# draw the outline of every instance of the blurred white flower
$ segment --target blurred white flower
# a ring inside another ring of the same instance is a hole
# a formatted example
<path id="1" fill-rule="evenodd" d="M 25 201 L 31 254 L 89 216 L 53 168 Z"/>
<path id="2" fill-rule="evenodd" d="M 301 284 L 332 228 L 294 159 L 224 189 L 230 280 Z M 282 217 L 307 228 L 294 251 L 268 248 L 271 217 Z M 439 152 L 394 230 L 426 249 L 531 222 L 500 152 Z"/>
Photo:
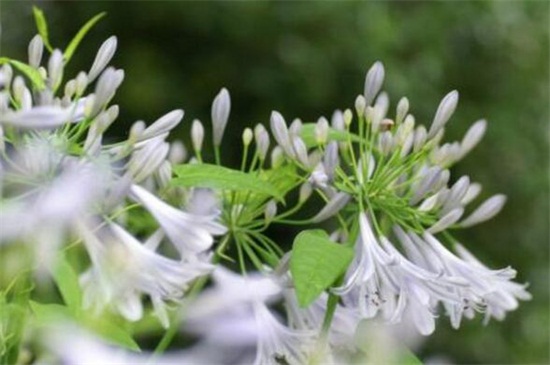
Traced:
<path id="1" fill-rule="evenodd" d="M 184 258 L 198 254 L 207 250 L 211 247 L 214 241 L 213 235 L 222 235 L 228 230 L 222 224 L 217 221 L 218 214 L 206 215 L 200 215 L 188 213 L 170 206 L 142 187 L 136 185 L 132 185 L 131 190 L 131 197 L 136 201 L 141 204 L 153 215 L 165 232 L 168 237 Z"/>
<path id="2" fill-rule="evenodd" d="M 169 259 L 156 253 L 141 243 L 121 227 L 113 223 L 95 233 L 86 223 L 79 223 L 78 230 L 90 255 L 93 264 L 92 268 L 81 276 L 81 283 L 84 289 L 84 307 L 95 307 L 100 310 L 109 305 L 113 307 L 128 320 L 135 321 L 142 317 L 143 307 L 141 300 L 143 294 L 148 295 L 152 302 L 155 313 L 164 327 L 168 327 L 168 318 L 165 307 L 165 301 L 179 301 L 183 296 L 190 283 L 197 278 L 207 274 L 212 270 L 214 266 L 196 259 L 182 262 Z"/>

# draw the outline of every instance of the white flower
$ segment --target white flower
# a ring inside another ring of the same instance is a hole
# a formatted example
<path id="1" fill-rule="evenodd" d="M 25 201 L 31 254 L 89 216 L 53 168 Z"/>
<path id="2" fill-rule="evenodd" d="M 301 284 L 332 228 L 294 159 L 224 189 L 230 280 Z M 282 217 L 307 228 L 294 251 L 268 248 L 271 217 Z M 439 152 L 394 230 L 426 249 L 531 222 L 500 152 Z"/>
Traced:
<path id="1" fill-rule="evenodd" d="M 454 292 L 462 298 L 459 303 L 443 302 L 451 319 L 451 323 L 455 328 L 459 327 L 462 315 L 472 318 L 475 310 L 485 313 L 485 323 L 492 317 L 500 320 L 504 319 L 506 311 L 516 310 L 519 304 L 518 300 L 531 300 L 531 295 L 525 290 L 526 286 L 511 281 L 516 275 L 516 271 L 509 267 L 498 270 L 491 270 L 482 264 L 468 251 L 462 245 L 456 245 L 457 256 L 443 246 L 435 237 L 428 233 L 423 234 L 423 239 L 412 233 L 408 233 L 419 251 L 424 255 L 427 264 L 442 271 L 445 275 L 457 278 L 468 285 L 458 286 L 448 286 L 448 290 Z"/>
<path id="2" fill-rule="evenodd" d="M 305 364 L 317 333 L 308 329 L 291 329 L 280 322 L 266 305 L 279 298 L 282 292 L 282 287 L 273 277 L 258 273 L 249 273 L 243 276 L 234 273 L 220 266 L 213 273 L 214 287 L 204 291 L 197 300 L 192 302 L 185 312 L 187 319 L 184 328 L 202 337 L 202 345 L 197 345 L 196 353 L 201 348 L 205 347 L 221 349 L 222 353 L 244 354 L 248 361 L 241 359 L 236 363 L 273 364 L 285 363 L 292 364 Z"/>
<path id="3" fill-rule="evenodd" d="M 435 302 L 440 301 L 459 303 L 459 297 L 453 293 L 447 292 L 447 286 L 455 283 L 452 278 L 444 277 L 435 272 L 429 271 L 408 260 L 383 236 L 377 238 L 372 230 L 365 213 L 361 213 L 359 218 L 360 222 L 360 236 L 356 245 L 356 256 L 347 275 L 345 284 L 341 288 L 336 288 L 334 292 L 343 296 L 343 301 L 346 306 L 357 309 L 362 318 L 373 318 L 380 312 L 383 319 L 390 323 L 399 323 L 406 312 L 411 313 L 417 330 L 424 335 L 432 333 L 435 328 Z"/>
<path id="4" fill-rule="evenodd" d="M 165 301 L 178 301 L 183 295 L 190 283 L 198 277 L 207 274 L 213 269 L 212 265 L 196 260 L 184 262 L 180 262 L 163 257 L 143 245 L 130 234 L 118 225 L 111 223 L 107 228 L 101 229 L 96 234 L 85 224 L 79 222 L 78 231 L 90 255 L 93 265 L 92 269 L 82 275 L 81 282 L 84 288 L 84 307 L 90 307 L 94 305 L 99 309 L 107 305 L 113 305 L 127 320 L 134 321 L 142 317 L 143 308 L 140 295 L 145 294 L 151 298 L 156 314 L 164 326 L 168 327 L 168 319 L 165 308 Z"/>
<path id="5" fill-rule="evenodd" d="M 131 197 L 146 208 L 156 219 L 168 237 L 180 253 L 182 257 L 188 257 L 208 250 L 214 242 L 213 235 L 223 235 L 227 230 L 223 225 L 217 222 L 217 215 L 201 215 L 186 213 L 167 204 L 143 188 L 137 185 L 132 185 L 131 190 Z"/>
<path id="6" fill-rule="evenodd" d="M 188 310 L 187 314 L 190 319 L 195 320 L 224 312 L 230 310 L 234 307 L 255 301 L 267 302 L 271 302 L 280 297 L 282 290 L 281 285 L 272 277 L 264 274 L 256 273 L 249 273 L 245 276 L 239 275 L 221 266 L 217 266 L 212 275 L 214 286 L 204 291 L 192 304 Z"/>

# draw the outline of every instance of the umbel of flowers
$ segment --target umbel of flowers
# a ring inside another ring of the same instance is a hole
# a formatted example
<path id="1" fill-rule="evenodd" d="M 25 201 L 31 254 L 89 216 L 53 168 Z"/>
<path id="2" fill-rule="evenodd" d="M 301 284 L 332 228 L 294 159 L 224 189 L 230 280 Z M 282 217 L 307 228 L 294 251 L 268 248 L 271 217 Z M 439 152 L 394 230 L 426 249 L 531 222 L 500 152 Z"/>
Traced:
<path id="1" fill-rule="evenodd" d="M 444 314 L 457 329 L 463 317 L 472 318 L 478 313 L 500 320 L 530 297 L 523 284 L 513 282 L 516 272 L 511 268 L 491 270 L 455 239 L 452 232 L 493 218 L 505 204 L 505 196 L 496 194 L 470 209 L 482 188 L 468 176 L 452 177 L 449 168 L 469 153 L 480 141 L 488 125 L 484 119 L 474 123 L 459 142 L 444 142 L 445 126 L 456 109 L 460 94 L 453 90 L 442 99 L 429 126 L 417 123 L 405 97 L 391 111 L 389 95 L 381 89 L 386 71 L 379 61 L 367 72 L 363 94 L 356 98 L 353 109 L 336 110 L 331 117 L 307 124 L 296 118 L 289 125 L 278 111 L 272 111 L 268 124 L 244 129 L 241 167 L 237 169 L 222 166 L 223 137 L 230 115 L 230 94 L 223 88 L 213 101 L 211 117 L 214 161 L 206 161 L 202 151 L 206 128 L 197 118 L 191 124 L 192 153 L 189 157 L 181 141 L 167 142 L 169 134 L 184 119 L 183 110 L 173 110 L 149 124 L 139 121 L 133 124 L 124 140 L 113 140 L 106 132 L 119 115 L 119 107 L 110 103 L 124 78 L 124 72 L 109 65 L 118 43 L 114 36 L 103 42 L 89 69 L 70 76 L 64 72 L 84 34 L 102 15 L 92 18 L 64 51 L 51 46 L 43 13 L 34 9 L 39 33 L 30 42 L 26 62 L 0 57 L 0 248 L 5 254 L 0 259 L 7 279 L 3 279 L 0 305 L 11 319 L 2 318 L 5 349 L 0 355 L 7 362 L 27 357 L 36 342 L 43 347 L 31 356 L 43 362 L 145 363 L 154 359 L 166 363 L 244 363 L 267 364 L 344 363 L 361 355 L 354 338 L 358 322 L 368 319 L 394 325 L 409 321 L 421 335 L 433 334 L 437 317 Z M 120 352 L 116 347 L 139 349 L 134 339 L 159 327 L 147 319 L 152 313 L 165 330 L 154 354 Z M 282 251 L 291 237 L 270 237 L 265 231 L 271 224 L 306 225 L 289 252 Z M 165 350 L 175 335 L 198 337 L 198 343 L 172 353 Z M 315 201 L 324 203 L 322 209 L 310 219 L 296 218 L 301 209 Z M 60 296 L 56 305 L 44 294 L 53 282 Z M 338 227 L 334 232 L 324 232 L 320 223 L 332 219 Z M 7 264 L 17 256 L 20 264 Z"/>

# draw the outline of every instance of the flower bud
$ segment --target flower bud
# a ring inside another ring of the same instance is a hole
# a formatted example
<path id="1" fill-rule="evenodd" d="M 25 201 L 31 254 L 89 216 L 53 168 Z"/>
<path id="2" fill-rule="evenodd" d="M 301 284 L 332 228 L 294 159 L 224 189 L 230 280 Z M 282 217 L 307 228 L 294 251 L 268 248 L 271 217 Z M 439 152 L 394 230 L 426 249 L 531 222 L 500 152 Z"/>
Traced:
<path id="1" fill-rule="evenodd" d="M 449 93 L 444 97 L 440 103 L 435 115 L 431 126 L 428 133 L 428 139 L 433 138 L 444 126 L 450 118 L 454 112 L 456 108 L 458 102 L 459 96 L 458 92 L 455 90 Z"/>
<path id="2" fill-rule="evenodd" d="M 375 107 L 380 109 L 381 113 L 382 116 L 386 116 L 389 106 L 389 97 L 387 93 L 382 91 L 376 99 L 375 103 Z"/>
<path id="3" fill-rule="evenodd" d="M 98 51 L 91 67 L 88 73 L 88 78 L 90 83 L 94 81 L 97 76 L 103 71 L 108 64 L 112 58 L 116 50 L 117 46 L 117 37 L 113 36 L 105 40 Z"/>
<path id="4" fill-rule="evenodd" d="M 288 156 L 294 157 L 294 152 L 293 148 L 291 144 L 289 133 L 284 119 L 280 113 L 274 110 L 271 115 L 270 121 L 270 125 L 272 133 L 277 143 L 284 151 Z"/>
<path id="5" fill-rule="evenodd" d="M 304 182 L 300 187 L 299 194 L 299 203 L 302 203 L 306 201 L 311 195 L 313 191 L 312 185 L 308 182 Z"/>
<path id="6" fill-rule="evenodd" d="M 272 168 L 276 168 L 280 166 L 282 163 L 284 159 L 283 151 L 281 146 L 275 146 L 272 151 L 271 154 L 271 164 Z"/>
<path id="7" fill-rule="evenodd" d="M 479 194 L 480 193 L 482 189 L 481 184 L 477 183 L 474 183 L 470 184 L 464 196 L 461 201 L 461 205 L 466 205 L 473 201 Z"/>
<path id="8" fill-rule="evenodd" d="M 222 88 L 215 98 L 213 102 L 211 112 L 213 131 L 213 143 L 216 147 L 220 145 L 228 120 L 229 115 L 230 113 L 231 105 L 229 92 L 224 88 Z"/>
<path id="9" fill-rule="evenodd" d="M 327 142 L 329 130 L 329 124 L 327 119 L 323 117 L 320 117 L 315 126 L 315 137 L 317 144 L 322 145 L 323 145 Z"/>
<path id="10" fill-rule="evenodd" d="M 258 124 L 254 130 L 256 147 L 260 158 L 263 161 L 266 157 L 270 143 L 269 134 L 261 124 Z"/>
<path id="11" fill-rule="evenodd" d="M 461 142 L 460 147 L 460 156 L 463 157 L 473 149 L 480 141 L 483 137 L 486 131 L 487 126 L 487 122 L 482 119 L 476 122 L 469 128 Z"/>
<path id="12" fill-rule="evenodd" d="M 43 41 L 40 35 L 35 35 L 29 44 L 28 49 L 28 53 L 29 65 L 37 69 L 40 65 L 42 58 L 44 46 Z"/>
<path id="13" fill-rule="evenodd" d="M 192 124 L 191 131 L 191 139 L 194 151 L 197 153 L 201 151 L 202 149 L 203 142 L 204 138 L 204 128 L 202 123 L 197 119 L 195 119 Z"/>
<path id="14" fill-rule="evenodd" d="M 396 110 L 396 116 L 395 120 L 396 124 L 400 124 L 403 121 L 407 114 L 409 109 L 409 102 L 407 98 L 403 96 L 398 103 Z"/>
<path id="15" fill-rule="evenodd" d="M 350 201 L 350 197 L 347 193 L 339 192 L 334 195 L 320 212 L 310 220 L 314 223 L 318 223 L 327 219 L 335 215 Z"/>
<path id="16" fill-rule="evenodd" d="M 433 234 L 440 232 L 446 229 L 458 221 L 464 212 L 464 208 L 459 207 L 454 209 L 445 215 L 428 229 L 427 228 L 427 232 Z"/>
<path id="17" fill-rule="evenodd" d="M 186 160 L 187 156 L 187 151 L 184 144 L 181 141 L 178 140 L 174 141 L 170 144 L 170 149 L 168 157 L 168 161 L 172 164 L 175 165 L 183 163 Z"/>
<path id="18" fill-rule="evenodd" d="M 356 114 L 357 114 L 359 118 L 363 117 L 367 104 L 363 95 L 358 95 L 355 100 L 355 106 Z"/>
<path id="19" fill-rule="evenodd" d="M 266 205 L 264 212 L 265 219 L 267 223 L 270 223 L 276 215 L 277 213 L 277 205 L 275 201 L 274 200 L 270 200 Z"/>
<path id="20" fill-rule="evenodd" d="M 301 138 L 299 137 L 294 137 L 293 140 L 293 146 L 295 153 L 295 155 L 299 162 L 304 166 L 309 166 L 309 162 L 307 148 L 305 144 Z"/>
<path id="21" fill-rule="evenodd" d="M 64 63 L 63 62 L 63 55 L 60 50 L 56 49 L 51 55 L 48 64 L 48 86 L 52 89 L 56 89 L 62 79 Z"/>
<path id="22" fill-rule="evenodd" d="M 503 207 L 506 201 L 506 196 L 499 194 L 488 199 L 480 206 L 469 216 L 460 223 L 460 226 L 466 228 L 480 223 L 490 219 L 497 215 Z"/>
<path id="23" fill-rule="evenodd" d="M 78 95 L 82 95 L 84 92 L 88 84 L 88 76 L 83 72 L 79 72 L 75 80 L 76 82 L 75 87 L 76 85 L 75 93 Z"/>
<path id="24" fill-rule="evenodd" d="M 382 63 L 378 61 L 371 67 L 367 73 L 365 80 L 364 93 L 364 97 L 366 105 L 370 105 L 380 90 L 383 82 L 385 73 L 384 68 Z"/>
<path id="25" fill-rule="evenodd" d="M 254 137 L 252 130 L 249 128 L 245 128 L 245 129 L 242 136 L 243 144 L 245 146 L 249 146 L 252 141 Z"/>

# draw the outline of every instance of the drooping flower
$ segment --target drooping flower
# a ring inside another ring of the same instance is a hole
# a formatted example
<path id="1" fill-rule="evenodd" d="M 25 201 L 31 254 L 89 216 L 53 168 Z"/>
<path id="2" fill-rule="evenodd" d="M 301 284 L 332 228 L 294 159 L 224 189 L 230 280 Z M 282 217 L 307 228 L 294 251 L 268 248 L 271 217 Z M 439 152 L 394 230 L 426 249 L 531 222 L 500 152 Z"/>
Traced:
<path id="1" fill-rule="evenodd" d="M 410 261 L 400 253 L 385 236 L 376 237 L 364 212 L 359 215 L 360 225 L 360 234 L 356 247 L 356 256 L 348 273 L 345 284 L 341 288 L 336 288 L 335 292 L 343 296 L 344 305 L 357 309 L 362 318 L 373 318 L 380 313 L 381 318 L 390 323 L 399 323 L 406 312 L 411 312 L 417 329 L 423 335 L 431 334 L 435 330 L 436 302 L 441 301 L 455 303 L 460 303 L 460 296 L 447 291 L 447 286 L 456 284 L 452 277 L 443 277 L 438 273 L 427 270 Z"/>
<path id="2" fill-rule="evenodd" d="M 113 223 L 95 233 L 89 226 L 83 223 L 79 223 L 78 230 L 90 255 L 93 265 L 91 269 L 82 275 L 81 282 L 84 288 L 84 306 L 89 307 L 95 307 L 100 310 L 107 306 L 113 307 L 128 320 L 135 321 L 142 317 L 143 308 L 141 296 L 146 295 L 150 297 L 156 314 L 164 326 L 168 327 L 168 319 L 165 307 L 165 301 L 179 301 L 191 282 L 197 278 L 207 274 L 212 270 L 213 266 L 196 258 L 192 260 L 180 261 L 169 259 L 156 253 L 141 243 L 121 227 Z"/>
<path id="3" fill-rule="evenodd" d="M 132 185 L 131 190 L 131 197 L 141 204 L 152 214 L 181 255 L 184 258 L 198 254 L 207 250 L 211 247 L 214 241 L 213 235 L 223 235 L 227 230 L 223 225 L 217 222 L 217 215 L 203 215 L 191 214 L 175 208 L 169 205 L 158 198 L 139 185 Z"/>

